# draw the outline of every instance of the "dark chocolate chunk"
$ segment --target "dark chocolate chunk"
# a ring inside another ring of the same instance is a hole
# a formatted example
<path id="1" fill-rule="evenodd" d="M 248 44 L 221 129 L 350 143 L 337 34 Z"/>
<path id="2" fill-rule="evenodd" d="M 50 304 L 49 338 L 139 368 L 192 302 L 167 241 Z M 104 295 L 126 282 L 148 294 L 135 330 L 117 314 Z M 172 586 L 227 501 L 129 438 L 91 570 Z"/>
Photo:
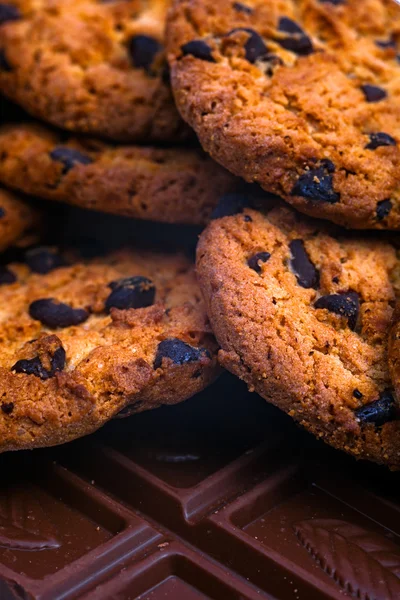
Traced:
<path id="1" fill-rule="evenodd" d="M 333 178 L 332 174 L 335 170 L 334 164 L 329 160 L 323 160 L 320 167 L 306 171 L 304 174 L 299 177 L 291 192 L 291 195 L 300 196 L 312 201 L 318 201 L 327 202 L 332 204 L 340 201 L 340 194 L 333 189 Z"/>
<path id="2" fill-rule="evenodd" d="M 72 169 L 78 164 L 87 165 L 92 163 L 93 161 L 89 156 L 77 150 L 72 148 L 59 146 L 50 152 L 50 157 L 54 160 L 62 163 L 64 167 L 62 173 L 64 175 Z"/>
<path id="3" fill-rule="evenodd" d="M 221 197 L 217 206 L 214 210 L 211 215 L 211 219 L 214 220 L 228 216 L 232 216 L 236 214 L 241 213 L 243 210 L 249 203 L 247 194 L 237 193 L 229 193 Z"/>
<path id="4" fill-rule="evenodd" d="M 128 46 L 129 52 L 133 65 L 137 68 L 141 68 L 149 72 L 157 54 L 163 50 L 163 47 L 160 42 L 151 36 L 143 35 L 134 35 L 129 41 Z"/>
<path id="5" fill-rule="evenodd" d="M 288 17 L 283 17 L 279 20 L 278 29 L 281 32 L 288 33 L 290 37 L 276 39 L 277 43 L 284 48 L 297 54 L 302 56 L 310 54 L 314 51 L 313 45 L 311 40 L 297 23 Z"/>
<path id="6" fill-rule="evenodd" d="M 390 199 L 386 199 L 377 203 L 376 215 L 379 222 L 388 216 L 392 208 L 392 202 Z"/>
<path id="7" fill-rule="evenodd" d="M 4 3 L 0 3 L 0 26 L 7 22 L 12 21 L 19 20 L 22 16 L 18 8 L 10 4 Z"/>
<path id="8" fill-rule="evenodd" d="M 0 285 L 14 283 L 17 279 L 16 275 L 10 270 L 5 266 L 0 266 Z"/>
<path id="9" fill-rule="evenodd" d="M 259 33 L 254 30 L 250 28 L 235 28 L 227 34 L 231 35 L 238 32 L 246 32 L 249 36 L 244 46 L 245 52 L 245 57 L 250 63 L 254 64 L 257 60 L 262 58 L 268 53 L 268 49 L 265 43 Z"/>
<path id="10" fill-rule="evenodd" d="M 193 40 L 181 46 L 181 50 L 184 56 L 190 55 L 201 60 L 209 62 L 216 62 L 212 55 L 212 48 L 203 40 Z"/>
<path id="11" fill-rule="evenodd" d="M 0 49 L 0 70 L 7 72 L 11 72 L 12 71 L 12 67 L 9 62 L 3 49 Z"/>
<path id="12" fill-rule="evenodd" d="M 363 424 L 372 423 L 377 426 L 381 426 L 388 422 L 394 420 L 396 416 L 395 403 L 392 393 L 388 390 L 381 393 L 379 399 L 372 402 L 356 410 L 355 414 L 358 420 Z"/>
<path id="13" fill-rule="evenodd" d="M 65 265 L 65 261 L 62 256 L 52 249 L 44 247 L 37 247 L 28 250 L 25 254 L 25 261 L 31 270 L 36 273 L 42 274 L 46 274 L 57 268 Z"/>
<path id="14" fill-rule="evenodd" d="M 319 285 L 319 272 L 311 261 L 305 249 L 303 241 L 299 239 L 297 239 L 290 242 L 289 246 L 291 254 L 290 265 L 291 269 L 296 277 L 298 284 L 304 288 L 312 288 L 317 289 Z"/>
<path id="15" fill-rule="evenodd" d="M 377 86 L 366 84 L 361 86 L 361 90 L 362 90 L 365 96 L 366 101 L 370 103 L 379 102 L 387 97 L 387 92 L 383 89 Z"/>
<path id="16" fill-rule="evenodd" d="M 112 308 L 117 308 L 122 310 L 134 308 L 136 309 L 151 306 L 154 302 L 156 291 L 154 283 L 146 277 L 140 276 L 135 276 L 111 282 L 108 286 L 113 290 L 106 301 L 105 307 L 108 312 Z"/>
<path id="17" fill-rule="evenodd" d="M 377 46 L 383 49 L 396 49 L 397 45 L 395 39 L 392 37 L 387 40 L 376 40 L 375 42 L 376 46 Z"/>
<path id="18" fill-rule="evenodd" d="M 50 360 L 51 370 L 46 370 L 42 364 L 38 356 L 31 359 L 24 359 L 20 360 L 13 366 L 11 370 L 20 373 L 24 373 L 28 375 L 33 375 L 43 380 L 46 380 L 54 376 L 56 372 L 62 371 L 64 369 L 66 358 L 66 354 L 64 349 L 61 345 L 54 353 Z"/>
<path id="19" fill-rule="evenodd" d="M 353 391 L 353 395 L 356 399 L 360 399 L 364 396 L 363 395 L 358 389 L 354 389 Z"/>
<path id="20" fill-rule="evenodd" d="M 370 141 L 365 147 L 366 149 L 370 149 L 374 150 L 379 147 L 384 146 L 396 146 L 397 144 L 396 140 L 388 134 L 383 132 L 379 132 L 377 133 L 373 133 L 369 134 Z"/>
<path id="21" fill-rule="evenodd" d="M 354 330 L 356 326 L 358 318 L 360 305 L 359 301 L 359 297 L 357 293 L 352 291 L 324 296 L 320 298 L 315 302 L 314 307 L 318 309 L 326 309 L 334 313 L 347 318 L 350 329 Z"/>
<path id="22" fill-rule="evenodd" d="M 13 402 L 10 402 L 6 403 L 2 403 L 1 405 L 1 409 L 5 414 L 9 415 L 13 412 L 14 408 L 14 404 Z"/>
<path id="23" fill-rule="evenodd" d="M 0 219 L 4 217 L 6 214 L 6 212 L 4 208 L 0 207 Z"/>
<path id="24" fill-rule="evenodd" d="M 88 319 L 89 315 L 88 311 L 84 309 L 75 309 L 64 303 L 58 302 L 51 298 L 37 300 L 31 303 L 29 309 L 29 313 L 32 318 L 39 321 L 44 325 L 51 328 L 63 328 L 75 325 L 79 325 Z"/>
<path id="25" fill-rule="evenodd" d="M 234 2 L 233 6 L 234 10 L 239 11 L 237 12 L 242 12 L 246 14 L 251 14 L 253 13 L 253 9 L 250 7 L 240 2 Z"/>
<path id="26" fill-rule="evenodd" d="M 268 252 L 264 251 L 265 252 L 261 252 L 257 253 L 248 259 L 247 263 L 249 267 L 258 273 L 262 273 L 262 268 L 260 264 L 260 263 L 264 263 L 268 261 L 271 256 L 272 255 Z"/>
<path id="27" fill-rule="evenodd" d="M 154 369 L 161 367 L 163 358 L 171 359 L 174 364 L 178 365 L 182 365 L 193 362 L 197 362 L 204 358 L 210 358 L 210 355 L 207 349 L 194 347 L 176 338 L 172 338 L 163 341 L 159 344 L 154 362 Z"/>

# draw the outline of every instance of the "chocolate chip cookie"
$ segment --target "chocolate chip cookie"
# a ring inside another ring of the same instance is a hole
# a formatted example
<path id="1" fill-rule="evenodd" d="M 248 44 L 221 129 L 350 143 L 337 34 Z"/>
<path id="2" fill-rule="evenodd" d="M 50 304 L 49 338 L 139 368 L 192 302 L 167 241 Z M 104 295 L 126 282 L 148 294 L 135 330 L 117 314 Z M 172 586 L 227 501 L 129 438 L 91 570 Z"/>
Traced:
<path id="1" fill-rule="evenodd" d="M 40 217 L 38 212 L 25 201 L 15 194 L 0 187 L 0 252 L 16 242 L 34 226 L 39 224 Z"/>
<path id="2" fill-rule="evenodd" d="M 175 108 L 170 90 L 163 43 L 166 7 L 168 3 L 164 0 L 153 0 L 146 2 L 139 0 L 44 0 L 38 3 L 27 0 L 9 0 L 0 4 L 0 88 L 4 94 L 22 106 L 30 113 L 53 124 L 72 131 L 88 133 L 121 141 L 177 140 L 188 133 Z"/>
<path id="3" fill-rule="evenodd" d="M 126 250 L 87 262 L 64 266 L 54 259 L 30 261 L 23 265 L 12 264 L 7 267 L 14 279 L 0 286 L 1 311 L 0 320 L 0 451 L 56 445 L 90 433 L 112 418 L 183 401 L 208 385 L 217 376 L 216 345 L 206 315 L 192 265 L 184 256 L 138 252 Z"/>
<path id="4" fill-rule="evenodd" d="M 167 35 L 173 87 L 177 104 L 182 116 L 196 131 L 204 148 L 218 161 L 234 173 L 279 195 L 302 212 L 354 228 L 400 229 L 400 6 L 391 0 L 249 0 L 242 3 L 231 0 L 175 0 L 169 18 Z"/>
<path id="5" fill-rule="evenodd" d="M 87 208 L 116 214 L 162 222 L 204 225 L 221 198 L 235 189 L 238 184 L 237 178 L 212 161 L 201 151 L 194 149 L 160 149 L 136 146 L 116 146 L 89 139 L 67 139 L 60 134 L 40 126 L 15 124 L 0 128 L 0 181 L 12 188 L 47 199 L 61 201 Z"/>
<path id="6" fill-rule="evenodd" d="M 222 349 L 219 356 L 222 365 L 245 381 L 249 387 L 280 408 L 316 436 L 356 457 L 385 464 L 394 469 L 400 469 L 400 424 L 398 404 L 390 381 L 387 352 L 389 331 L 399 274 L 397 253 L 391 244 L 369 237 L 351 236 L 343 230 L 325 227 L 323 223 L 303 216 L 288 207 L 281 206 L 264 213 L 246 208 L 239 214 L 214 220 L 200 237 L 197 256 L 197 270 L 212 326 Z"/>

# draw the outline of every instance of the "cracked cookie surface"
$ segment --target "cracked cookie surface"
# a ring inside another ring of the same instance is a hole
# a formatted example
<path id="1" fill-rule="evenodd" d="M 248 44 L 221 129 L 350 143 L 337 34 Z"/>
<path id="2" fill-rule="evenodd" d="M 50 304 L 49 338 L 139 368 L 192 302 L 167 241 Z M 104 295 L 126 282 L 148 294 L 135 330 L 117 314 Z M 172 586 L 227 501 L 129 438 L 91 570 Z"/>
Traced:
<path id="1" fill-rule="evenodd" d="M 213 221 L 201 236 L 197 253 L 197 270 L 212 326 L 221 348 L 219 356 L 222 365 L 245 381 L 250 388 L 283 410 L 313 434 L 330 444 L 355 456 L 385 464 L 394 469 L 400 469 L 400 425 L 398 404 L 390 381 L 387 351 L 390 325 L 399 278 L 398 261 L 395 250 L 390 244 L 368 237 L 355 236 L 300 215 L 288 207 L 278 207 L 264 213 L 245 208 L 242 213 Z"/>
<path id="2" fill-rule="evenodd" d="M 217 346 L 208 322 L 192 265 L 184 256 L 131 251 L 120 251 L 100 259 L 63 266 L 54 253 L 42 249 L 33 255 L 31 250 L 27 264 L 11 264 L 6 267 L 14 280 L 0 284 L 1 309 L 0 314 L 0 429 L 1 435 L 0 452 L 60 444 L 92 432 L 112 418 L 183 401 L 208 385 L 218 374 L 216 355 Z"/>
<path id="3" fill-rule="evenodd" d="M 38 125 L 16 124 L 0 127 L 0 181 L 12 188 L 47 199 L 60 201 L 91 209 L 132 217 L 164 222 L 200 225 L 206 223 L 221 197 L 233 191 L 238 185 L 237 179 L 205 155 L 201 150 L 165 148 L 161 149 L 137 146 L 116 146 L 95 140 L 69 138 Z"/>
<path id="4" fill-rule="evenodd" d="M 140 0 L 116 0 L 112 1 L 86 0 L 10 0 L 1 4 L 0 23 L 0 85 L 1 91 L 36 117 L 66 129 L 122 141 L 177 141 L 188 133 L 175 108 L 169 86 L 164 51 L 164 36 L 165 16 L 168 4 L 165 0 L 153 0 L 145 3 Z"/>
<path id="5" fill-rule="evenodd" d="M 400 63 L 400 6 L 391 0 L 250 0 L 243 3 L 230 0 L 175 0 L 168 19 L 167 36 L 173 88 L 177 105 L 183 117 L 195 130 L 204 148 L 215 159 L 234 173 L 282 197 L 302 212 L 330 220 L 347 227 L 358 228 L 400 229 Z"/>

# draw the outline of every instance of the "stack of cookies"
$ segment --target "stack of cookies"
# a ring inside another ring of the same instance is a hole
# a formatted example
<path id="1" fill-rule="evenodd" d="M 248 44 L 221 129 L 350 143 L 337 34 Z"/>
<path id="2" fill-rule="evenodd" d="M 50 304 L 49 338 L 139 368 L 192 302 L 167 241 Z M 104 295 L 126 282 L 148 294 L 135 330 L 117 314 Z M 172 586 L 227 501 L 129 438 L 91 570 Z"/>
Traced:
<path id="1" fill-rule="evenodd" d="M 0 132 L 0 291 L 2 311 L 0 318 L 0 451 L 56 445 L 93 432 L 109 420 L 185 400 L 213 382 L 224 367 L 320 439 L 357 457 L 400 469 L 400 308 L 396 309 L 400 280 L 397 232 L 400 228 L 400 10 L 395 0 L 173 0 L 32 0 L 10 0 L 0 4 L 0 91 L 3 96 Z M 138 220 L 152 221 L 154 248 L 142 248 L 137 239 L 128 247 L 84 254 L 79 246 L 53 243 L 62 236 L 67 205 L 78 207 L 74 225 L 79 231 L 89 214 L 96 230 L 97 211 L 122 217 L 138 232 Z M 198 235 L 197 265 L 185 254 L 183 240 Z M 158 235 L 173 224 L 175 251 L 160 246 Z M 51 212 L 64 217 L 51 221 Z"/>

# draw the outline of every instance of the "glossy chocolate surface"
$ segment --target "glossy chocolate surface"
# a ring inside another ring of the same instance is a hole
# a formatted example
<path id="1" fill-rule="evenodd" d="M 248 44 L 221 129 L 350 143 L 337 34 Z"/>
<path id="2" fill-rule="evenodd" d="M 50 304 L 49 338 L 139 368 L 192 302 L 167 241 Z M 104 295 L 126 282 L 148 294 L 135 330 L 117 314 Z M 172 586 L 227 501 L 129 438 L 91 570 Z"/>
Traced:
<path id="1" fill-rule="evenodd" d="M 23 599 L 59 600 L 81 598 L 87 600 L 254 600 L 259 599 L 322 600 L 358 597 L 367 600 L 392 600 L 400 598 L 400 476 L 366 463 L 359 463 L 316 442 L 300 430 L 287 417 L 244 388 L 242 384 L 226 374 L 211 389 L 183 404 L 115 421 L 96 434 L 63 447 L 39 451 L 9 454 L 0 456 L 2 480 L 0 492 L 0 600 Z"/>

